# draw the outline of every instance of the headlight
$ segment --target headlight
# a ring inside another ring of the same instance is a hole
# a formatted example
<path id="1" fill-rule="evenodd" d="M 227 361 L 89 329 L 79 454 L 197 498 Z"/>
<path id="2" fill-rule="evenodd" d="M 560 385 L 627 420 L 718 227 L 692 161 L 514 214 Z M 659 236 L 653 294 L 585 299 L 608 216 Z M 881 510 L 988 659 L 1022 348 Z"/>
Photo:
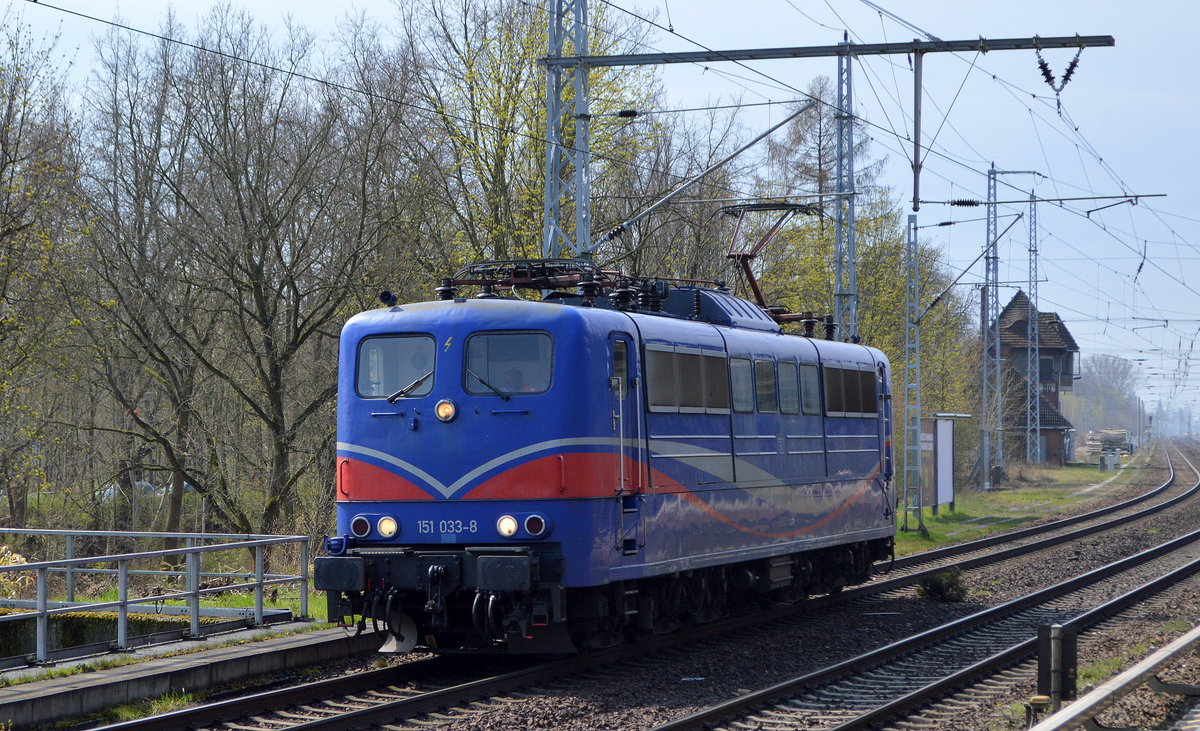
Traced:
<path id="1" fill-rule="evenodd" d="M 496 525 L 498 533 L 503 537 L 511 537 L 516 534 L 519 526 L 517 519 L 510 515 L 503 515 L 498 520 Z"/>
<path id="2" fill-rule="evenodd" d="M 455 418 L 457 409 L 453 401 L 447 399 L 443 399 L 436 404 L 435 409 L 435 413 L 438 419 L 443 422 L 450 422 Z"/>
<path id="3" fill-rule="evenodd" d="M 526 517 L 524 524 L 526 532 L 535 537 L 541 536 L 545 532 L 546 526 L 546 521 L 541 515 L 534 514 Z"/>
<path id="4" fill-rule="evenodd" d="M 397 534 L 399 526 L 395 518 L 388 516 L 384 516 L 379 519 L 375 527 L 382 538 L 391 538 Z"/>
<path id="5" fill-rule="evenodd" d="M 366 536 L 370 533 L 371 527 L 370 521 L 364 516 L 357 516 L 350 522 L 350 527 L 351 533 L 357 537 L 362 538 Z"/>

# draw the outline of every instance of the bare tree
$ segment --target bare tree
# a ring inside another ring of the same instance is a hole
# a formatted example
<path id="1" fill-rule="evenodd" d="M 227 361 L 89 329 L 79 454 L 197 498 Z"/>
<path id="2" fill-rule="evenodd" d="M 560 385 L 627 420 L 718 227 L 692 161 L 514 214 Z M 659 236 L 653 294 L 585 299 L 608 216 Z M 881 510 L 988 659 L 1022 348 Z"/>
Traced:
<path id="1" fill-rule="evenodd" d="M 107 315 L 94 330 L 104 380 L 131 417 L 130 429 L 160 448 L 172 478 L 170 521 L 175 525 L 185 480 L 208 496 L 225 526 L 244 532 L 289 530 L 294 491 L 324 461 L 332 462 L 332 399 L 336 386 L 336 329 L 361 298 L 362 286 L 403 216 L 381 204 L 401 174 L 384 143 L 396 134 L 383 117 L 383 94 L 357 94 L 309 80 L 312 40 L 298 30 L 278 45 L 247 17 L 224 6 L 208 16 L 193 43 L 218 53 L 162 45 L 146 58 L 115 42 L 101 83 L 94 84 L 95 140 L 104 153 L 94 172 L 92 191 L 102 212 L 96 244 Z M 352 74 L 361 64 L 321 72 Z"/>

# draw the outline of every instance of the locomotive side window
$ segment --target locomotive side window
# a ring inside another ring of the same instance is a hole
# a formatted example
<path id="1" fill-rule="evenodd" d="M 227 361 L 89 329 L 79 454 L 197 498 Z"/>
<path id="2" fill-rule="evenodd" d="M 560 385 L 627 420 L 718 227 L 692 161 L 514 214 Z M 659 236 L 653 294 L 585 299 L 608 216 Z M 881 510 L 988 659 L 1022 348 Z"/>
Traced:
<path id="1" fill-rule="evenodd" d="M 842 370 L 841 374 L 842 378 L 842 387 L 844 402 L 844 407 L 842 410 L 848 415 L 855 415 L 859 414 L 863 411 L 862 402 L 861 385 L 859 375 L 860 371 L 846 370 Z"/>
<path id="2" fill-rule="evenodd" d="M 682 411 L 693 413 L 703 413 L 706 395 L 703 380 L 703 357 L 699 354 L 676 352 L 674 356 L 675 360 L 677 381 L 678 385 L 679 405 Z"/>
<path id="3" fill-rule="evenodd" d="M 835 415 L 840 416 L 845 412 L 845 404 L 843 382 L 843 370 L 838 368 L 824 367 L 825 402 L 826 414 L 831 416 Z"/>
<path id="4" fill-rule="evenodd" d="M 757 410 L 761 413 L 774 413 L 778 410 L 777 397 L 777 391 L 774 362 L 770 360 L 756 360 L 754 364 L 755 372 L 755 389 Z"/>
<path id="5" fill-rule="evenodd" d="M 674 409 L 678 403 L 674 370 L 674 352 L 659 350 L 647 348 L 645 355 L 645 365 L 649 404 L 652 408 L 657 407 L 661 409 Z"/>
<path id="6" fill-rule="evenodd" d="M 728 376 L 724 354 L 703 352 L 683 348 L 667 350 L 673 346 L 653 346 L 646 349 L 645 364 L 649 403 L 652 410 L 685 413 L 726 413 L 729 408 L 729 395 Z"/>
<path id="7" fill-rule="evenodd" d="M 356 391 L 361 398 L 385 398 L 401 391 L 401 397 L 418 397 L 428 395 L 433 387 L 433 374 L 436 352 L 434 339 L 427 335 L 391 335 L 365 338 L 359 345 L 356 372 Z"/>
<path id="8" fill-rule="evenodd" d="M 796 363 L 780 362 L 778 366 L 779 411 L 784 414 L 798 414 L 800 410 L 800 391 Z"/>
<path id="9" fill-rule="evenodd" d="M 553 340 L 546 332 L 489 332 L 472 334 L 467 340 L 464 380 L 466 393 L 477 395 L 496 395 L 498 391 L 508 395 L 543 393 L 550 387 L 553 364 Z"/>
<path id="10" fill-rule="evenodd" d="M 730 363 L 730 375 L 732 387 L 732 399 L 734 411 L 745 413 L 753 412 L 755 397 L 751 360 L 743 358 L 731 358 Z"/>
<path id="11" fill-rule="evenodd" d="M 709 413 L 726 413 L 730 407 L 729 378 L 728 369 L 724 355 L 716 354 L 705 354 L 702 358 L 705 399 L 705 405 Z"/>
<path id="12" fill-rule="evenodd" d="M 870 371 L 825 367 L 825 380 L 826 414 L 832 416 L 873 417 L 878 411 L 877 384 L 875 373 Z"/>
<path id="13" fill-rule="evenodd" d="M 860 385 L 862 414 L 874 416 L 878 411 L 877 380 L 877 374 L 873 371 L 858 371 Z"/>
<path id="14" fill-rule="evenodd" d="M 821 411 L 819 378 L 818 367 L 814 365 L 802 364 L 800 368 L 802 410 L 805 415 L 819 415 Z"/>

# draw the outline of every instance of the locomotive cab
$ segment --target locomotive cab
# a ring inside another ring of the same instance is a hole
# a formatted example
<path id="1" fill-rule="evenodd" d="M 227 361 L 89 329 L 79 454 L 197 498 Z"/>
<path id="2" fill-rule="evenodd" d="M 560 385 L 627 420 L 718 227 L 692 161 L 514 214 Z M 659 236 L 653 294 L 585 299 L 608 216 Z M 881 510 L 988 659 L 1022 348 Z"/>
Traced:
<path id="1" fill-rule="evenodd" d="M 344 327 L 339 381 L 337 486 L 339 535 L 326 541 L 327 556 L 316 560 L 316 587 L 329 592 L 331 619 L 369 616 L 392 633 L 387 649 L 410 650 L 418 640 L 429 647 L 483 649 L 499 644 L 530 652 L 573 651 L 565 630 L 564 582 L 595 582 L 585 555 L 564 556 L 561 537 L 611 532 L 610 505 L 595 506 L 598 497 L 611 501 L 615 486 L 632 481 L 632 460 L 614 445 L 614 401 L 631 400 L 627 361 L 616 367 L 596 355 L 615 348 L 630 359 L 629 335 L 580 317 L 580 308 L 499 298 L 452 300 L 386 308 L 356 316 Z"/>

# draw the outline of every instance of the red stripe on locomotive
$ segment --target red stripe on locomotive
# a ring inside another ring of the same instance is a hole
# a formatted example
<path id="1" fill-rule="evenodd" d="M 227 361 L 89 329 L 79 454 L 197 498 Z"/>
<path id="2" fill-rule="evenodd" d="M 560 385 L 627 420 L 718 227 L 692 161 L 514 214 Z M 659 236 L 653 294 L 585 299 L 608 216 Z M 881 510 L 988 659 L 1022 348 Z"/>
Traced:
<path id="1" fill-rule="evenodd" d="M 520 464 L 495 476 L 471 490 L 461 498 L 470 500 L 610 497 L 615 494 L 615 487 L 621 480 L 620 460 L 624 459 L 626 479 L 632 483 L 639 468 L 638 462 L 610 453 L 562 453 L 549 455 Z"/>
<path id="2" fill-rule="evenodd" d="M 432 500 L 433 496 L 413 483 L 385 469 L 358 460 L 342 457 L 338 459 L 336 479 L 338 499 L 359 501 L 378 500 Z"/>

